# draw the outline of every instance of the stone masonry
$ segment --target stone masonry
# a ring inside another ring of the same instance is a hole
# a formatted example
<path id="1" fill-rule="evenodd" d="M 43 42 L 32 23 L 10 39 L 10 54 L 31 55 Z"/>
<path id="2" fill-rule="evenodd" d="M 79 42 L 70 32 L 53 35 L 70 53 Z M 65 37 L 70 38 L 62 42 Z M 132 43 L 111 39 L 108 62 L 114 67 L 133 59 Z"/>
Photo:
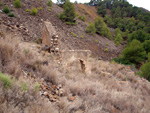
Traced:
<path id="1" fill-rule="evenodd" d="M 88 58 L 90 57 L 91 53 L 91 51 L 89 50 L 59 50 L 59 38 L 54 28 L 50 22 L 44 22 L 43 32 L 41 33 L 43 33 L 42 38 L 42 50 L 44 50 L 44 49 L 49 51 L 50 53 L 54 53 L 54 56 L 55 54 L 57 60 L 62 61 L 60 62 L 64 65 L 67 65 L 72 62 L 77 60 L 78 61 L 80 62 L 81 66 L 81 70 L 84 74 L 85 73 L 90 70 L 88 66 Z"/>

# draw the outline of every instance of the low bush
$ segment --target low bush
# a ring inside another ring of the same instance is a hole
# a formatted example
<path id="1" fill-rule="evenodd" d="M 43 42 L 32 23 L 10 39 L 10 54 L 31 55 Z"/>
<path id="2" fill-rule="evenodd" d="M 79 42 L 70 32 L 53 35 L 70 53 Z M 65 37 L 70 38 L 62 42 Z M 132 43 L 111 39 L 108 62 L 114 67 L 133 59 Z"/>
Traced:
<path id="1" fill-rule="evenodd" d="M 109 51 L 107 47 L 104 51 L 104 52 L 108 52 Z"/>
<path id="2" fill-rule="evenodd" d="M 37 8 L 32 8 L 30 12 L 31 14 L 32 15 L 36 16 L 38 11 Z"/>
<path id="3" fill-rule="evenodd" d="M 0 0 L 0 6 L 2 6 L 2 2 Z"/>
<path id="4" fill-rule="evenodd" d="M 14 3 L 14 7 L 17 8 L 21 8 L 22 7 L 21 2 L 20 0 L 15 0 Z"/>
<path id="5" fill-rule="evenodd" d="M 85 31 L 89 34 L 92 35 L 94 35 L 96 33 L 96 29 L 94 24 L 90 22 L 88 26 L 87 26 Z"/>
<path id="6" fill-rule="evenodd" d="M 0 81 L 2 81 L 5 88 L 10 88 L 12 84 L 12 83 L 9 77 L 5 75 L 0 72 Z"/>
<path id="7" fill-rule="evenodd" d="M 52 2 L 53 1 L 49 0 L 47 3 L 48 6 L 52 7 Z"/>
<path id="8" fill-rule="evenodd" d="M 21 90 L 23 91 L 27 91 L 28 89 L 27 83 L 23 83 L 21 86 Z"/>
<path id="9" fill-rule="evenodd" d="M 77 37 L 77 35 L 75 33 L 71 32 L 71 34 L 73 37 Z"/>
<path id="10" fill-rule="evenodd" d="M 79 16 L 78 18 L 83 21 L 85 22 L 86 20 L 85 14 L 84 16 Z"/>
<path id="11" fill-rule="evenodd" d="M 150 81 L 150 62 L 147 62 L 141 66 L 139 74 L 140 74 L 140 76 L 145 78 Z"/>
<path id="12" fill-rule="evenodd" d="M 150 51 L 150 40 L 145 40 L 144 44 L 143 42 L 143 47 L 148 54 Z"/>
<path id="13" fill-rule="evenodd" d="M 48 11 L 50 11 L 51 13 L 52 7 L 49 7 Z"/>
<path id="14" fill-rule="evenodd" d="M 122 52 L 121 60 L 122 58 L 123 60 L 132 64 L 137 64 L 145 60 L 146 56 L 146 51 L 145 51 L 141 42 L 135 39 L 130 43 L 129 44 L 129 45 L 125 47 L 125 48 Z"/>
<path id="15" fill-rule="evenodd" d="M 4 9 L 3 7 L 2 11 L 7 14 L 8 13 L 11 11 L 9 10 L 8 6 L 4 6 Z"/>
<path id="16" fill-rule="evenodd" d="M 85 33 L 84 35 L 83 33 L 80 37 L 80 38 L 84 38 Z"/>
<path id="17" fill-rule="evenodd" d="M 39 6 L 38 10 L 42 10 L 44 8 L 40 7 Z"/>
<path id="18" fill-rule="evenodd" d="M 29 9 L 26 9 L 26 12 L 29 12 Z"/>
<path id="19" fill-rule="evenodd" d="M 8 13 L 8 16 L 11 17 L 15 17 L 14 13 Z"/>

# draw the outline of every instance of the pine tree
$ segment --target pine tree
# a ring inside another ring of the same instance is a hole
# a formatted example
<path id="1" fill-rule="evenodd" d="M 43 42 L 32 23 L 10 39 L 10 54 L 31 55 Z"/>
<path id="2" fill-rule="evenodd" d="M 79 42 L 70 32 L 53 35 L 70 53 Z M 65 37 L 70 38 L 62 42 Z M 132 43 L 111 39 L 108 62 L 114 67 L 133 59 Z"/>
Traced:
<path id="1" fill-rule="evenodd" d="M 146 56 L 146 51 L 145 51 L 141 42 L 135 39 L 127 46 L 126 47 L 122 52 L 122 57 L 121 57 L 123 60 L 129 62 L 127 63 L 131 63 L 135 64 L 140 63 L 140 62 L 145 60 Z"/>
<path id="2" fill-rule="evenodd" d="M 110 31 L 106 25 L 101 17 L 99 17 L 95 19 L 95 23 L 96 33 L 98 33 L 100 35 L 105 36 L 110 39 L 112 38 Z"/>
<path id="3" fill-rule="evenodd" d="M 86 29 L 86 32 L 90 34 L 90 35 L 94 35 L 96 33 L 96 29 L 94 24 L 90 22 Z"/>
<path id="4" fill-rule="evenodd" d="M 76 15 L 75 12 L 74 5 L 68 0 L 67 0 L 64 5 L 62 14 L 59 15 L 59 18 L 63 21 L 69 23 L 67 24 L 71 23 L 69 24 L 74 23 L 75 23 L 75 19 L 74 21 Z"/>

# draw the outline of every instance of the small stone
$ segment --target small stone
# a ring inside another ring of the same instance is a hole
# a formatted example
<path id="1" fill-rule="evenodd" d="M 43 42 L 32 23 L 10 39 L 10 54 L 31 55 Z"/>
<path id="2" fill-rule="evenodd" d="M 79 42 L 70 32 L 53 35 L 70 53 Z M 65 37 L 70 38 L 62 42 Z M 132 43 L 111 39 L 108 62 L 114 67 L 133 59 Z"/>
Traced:
<path id="1" fill-rule="evenodd" d="M 71 97 L 70 96 L 69 101 L 73 101 L 77 98 L 75 97 Z"/>
<path id="2" fill-rule="evenodd" d="M 49 95 L 48 92 L 44 92 L 44 96 L 48 96 Z"/>
<path id="3" fill-rule="evenodd" d="M 52 85 L 52 88 L 55 89 L 58 87 L 56 85 Z"/>

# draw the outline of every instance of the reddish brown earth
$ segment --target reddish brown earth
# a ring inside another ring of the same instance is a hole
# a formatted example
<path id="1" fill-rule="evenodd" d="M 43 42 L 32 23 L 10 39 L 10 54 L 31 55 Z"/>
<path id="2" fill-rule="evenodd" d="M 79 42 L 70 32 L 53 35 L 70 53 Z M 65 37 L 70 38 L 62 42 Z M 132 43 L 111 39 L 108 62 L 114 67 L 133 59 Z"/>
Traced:
<path id="1" fill-rule="evenodd" d="M 85 32 L 85 30 L 88 24 L 87 22 L 89 21 L 93 21 L 92 19 L 96 18 L 98 16 L 96 13 L 96 9 L 95 7 L 87 6 L 81 4 L 77 5 L 75 5 L 76 10 L 83 10 L 88 13 L 86 13 L 87 23 L 77 19 L 77 25 L 73 26 L 67 25 L 60 20 L 57 15 L 61 13 L 64 10 L 55 4 L 52 5 L 52 12 L 48 11 L 47 1 L 43 0 L 44 1 L 36 0 L 38 1 L 33 0 L 29 1 L 25 0 L 26 1 L 22 1 L 22 8 L 14 8 L 13 4 L 13 0 L 8 0 L 10 1 L 5 1 L 4 5 L 8 5 L 11 10 L 16 16 L 17 17 L 9 17 L 5 14 L 2 12 L 0 12 L 0 20 L 7 22 L 7 26 L 15 24 L 21 25 L 28 29 L 29 32 L 27 36 L 27 34 L 20 31 L 18 31 L 22 36 L 24 41 L 34 41 L 39 38 L 41 38 L 41 30 L 43 25 L 43 21 L 50 21 L 55 28 L 59 36 L 60 40 L 60 49 L 66 49 L 64 50 L 73 49 L 80 49 L 87 50 L 87 49 L 92 51 L 92 56 L 100 58 L 104 60 L 109 60 L 119 55 L 122 49 L 122 47 L 121 46 L 117 47 L 112 41 L 98 35 L 93 36 L 89 35 Z M 29 9 L 29 11 L 32 7 L 36 7 L 37 8 L 42 7 L 43 9 L 42 10 L 38 10 L 38 12 L 37 16 L 33 16 L 29 14 L 31 13 L 24 10 Z M 74 37 L 71 34 L 72 31 L 74 33 L 78 36 Z M 107 47 L 108 48 L 109 52 L 104 52 L 104 51 Z M 82 39 L 81 36 L 83 33 L 84 37 Z M 2 0 L 2 3 L 4 3 L 4 0 Z M 0 8 L 1 9 L 4 7 L 2 6 Z M 88 18 L 91 17 L 93 18 Z"/>

